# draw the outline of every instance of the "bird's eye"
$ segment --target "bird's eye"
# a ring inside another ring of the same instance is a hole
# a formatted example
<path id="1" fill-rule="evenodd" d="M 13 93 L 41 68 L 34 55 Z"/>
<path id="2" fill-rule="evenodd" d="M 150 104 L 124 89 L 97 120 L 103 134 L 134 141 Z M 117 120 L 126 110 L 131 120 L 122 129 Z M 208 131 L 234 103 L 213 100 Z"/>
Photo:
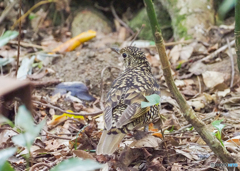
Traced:
<path id="1" fill-rule="evenodd" d="M 126 58 L 127 56 L 126 52 L 125 54 L 124 52 L 122 55 L 123 58 Z"/>

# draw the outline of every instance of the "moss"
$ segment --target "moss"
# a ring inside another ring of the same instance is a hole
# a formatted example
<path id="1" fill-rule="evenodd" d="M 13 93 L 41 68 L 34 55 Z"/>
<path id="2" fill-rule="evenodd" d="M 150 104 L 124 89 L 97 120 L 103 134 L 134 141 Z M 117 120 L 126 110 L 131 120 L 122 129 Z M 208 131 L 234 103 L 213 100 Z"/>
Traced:
<path id="1" fill-rule="evenodd" d="M 140 38 L 146 40 L 154 40 L 154 37 L 153 39 L 151 28 L 145 8 L 144 8 L 140 10 L 133 19 L 129 22 L 129 26 L 135 31 L 141 28 L 142 24 L 145 24 L 145 28 L 143 29 L 139 35 Z M 160 24 L 162 30 L 162 34 L 165 40 L 167 40 L 171 38 L 173 34 L 173 30 L 171 26 L 171 19 L 168 13 L 165 9 L 164 10 L 161 4 L 155 3 L 155 7 L 157 14 L 158 21 Z"/>
<path id="2" fill-rule="evenodd" d="M 177 31 L 176 33 L 178 38 L 192 39 L 190 38 L 192 38 L 189 34 L 188 36 L 188 31 L 186 27 L 183 25 L 183 21 L 186 20 L 186 16 L 185 14 L 183 15 L 178 15 L 176 16 L 176 20 L 174 24 L 175 26 L 176 29 L 177 27 Z"/>

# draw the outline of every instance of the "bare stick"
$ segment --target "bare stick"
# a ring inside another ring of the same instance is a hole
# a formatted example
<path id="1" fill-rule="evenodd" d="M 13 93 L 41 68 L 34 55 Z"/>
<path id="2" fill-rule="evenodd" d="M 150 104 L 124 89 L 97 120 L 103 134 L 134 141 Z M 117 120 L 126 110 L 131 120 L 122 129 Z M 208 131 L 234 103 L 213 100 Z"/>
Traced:
<path id="1" fill-rule="evenodd" d="M 27 47 L 31 47 L 41 49 L 45 48 L 42 46 L 33 44 L 24 42 L 20 42 L 20 46 Z M 18 41 L 11 40 L 7 43 L 10 44 L 18 44 Z"/>
<path id="2" fill-rule="evenodd" d="M 111 10 L 113 15 L 119 23 L 123 25 L 133 36 L 134 34 L 134 33 L 130 27 L 123 21 L 119 18 L 113 6 L 113 2 L 112 0 L 110 7 Z"/>
<path id="3" fill-rule="evenodd" d="M 221 52 L 227 49 L 228 47 L 228 45 L 225 45 L 223 46 L 209 55 L 200 60 L 201 61 L 205 61 L 210 59 L 214 57 L 220 53 Z M 235 44 L 235 40 L 234 40 L 230 42 L 230 46 L 233 46 Z"/>
<path id="4" fill-rule="evenodd" d="M 78 113 L 72 112 L 74 113 L 69 112 L 57 107 L 50 104 L 46 104 L 38 101 L 33 101 L 33 103 L 39 104 L 44 106 L 58 110 L 64 113 L 66 113 L 78 116 L 94 116 L 102 114 L 103 111 L 100 111 L 92 113 Z"/>
<path id="5" fill-rule="evenodd" d="M 231 90 L 233 85 L 234 79 L 234 73 L 235 75 L 234 70 L 235 72 L 234 66 L 234 62 L 232 52 L 229 41 L 229 39 L 227 39 L 227 47 L 228 45 L 229 54 L 231 62 L 232 73 L 231 78 L 230 86 L 230 90 Z"/>
<path id="6" fill-rule="evenodd" d="M 17 63 L 15 76 L 17 76 L 17 75 L 19 64 L 20 49 L 20 45 L 21 35 L 21 20 L 20 20 L 19 24 L 19 28 L 18 43 L 18 48 L 17 59 Z M 21 16 L 21 8 L 22 0 L 19 0 L 19 19 Z"/>
<path id="7" fill-rule="evenodd" d="M 177 134 L 183 131 L 183 130 L 192 126 L 192 124 L 188 124 L 188 125 L 182 127 L 176 131 L 169 133 L 170 134 Z M 201 120 L 204 121 L 208 120 L 214 117 L 215 116 L 214 112 L 213 114 Z"/>
<path id="8" fill-rule="evenodd" d="M 35 171 L 36 169 L 37 168 L 41 166 L 45 166 L 49 168 L 50 170 L 51 166 L 46 163 L 41 162 L 43 163 L 38 163 L 32 166 L 29 170 L 30 171 Z"/>
<path id="9" fill-rule="evenodd" d="M 6 6 L 6 7 L 2 13 L 0 17 L 0 25 L 2 22 L 12 9 L 16 4 L 17 4 L 18 0 L 16 0 L 9 5 L 11 6 Z"/>
<path id="10" fill-rule="evenodd" d="M 162 36 L 160 27 L 157 21 L 157 19 L 152 0 L 144 0 L 144 4 L 145 4 L 148 16 L 152 30 L 153 35 L 155 39 L 156 46 L 159 54 L 161 64 L 166 83 L 170 91 L 174 98 L 177 102 L 182 112 L 184 117 L 189 123 L 193 125 L 195 129 L 201 137 L 207 144 L 217 157 L 224 163 L 237 163 L 240 161 L 238 156 L 232 156 L 222 145 L 217 139 L 208 129 L 204 122 L 199 119 L 192 108 L 187 102 L 178 89 L 175 84 L 172 76 L 170 64 L 167 57 L 163 39 Z M 232 170 L 235 168 L 232 168 L 228 167 L 228 170 Z"/>
<path id="11" fill-rule="evenodd" d="M 133 39 L 130 45 L 131 47 L 133 43 L 136 39 L 142 30 L 145 26 L 145 24 L 142 24 L 141 28 L 140 29 L 136 34 Z"/>
<path id="12" fill-rule="evenodd" d="M 28 16 L 33 10 L 40 6 L 44 4 L 55 2 L 57 2 L 57 0 L 44 0 L 42 1 L 41 1 L 36 4 L 32 7 L 30 8 L 32 9 L 30 9 L 22 16 L 16 21 L 15 22 L 11 28 L 11 29 L 15 29 L 14 28 L 16 25 L 18 23 Z"/>

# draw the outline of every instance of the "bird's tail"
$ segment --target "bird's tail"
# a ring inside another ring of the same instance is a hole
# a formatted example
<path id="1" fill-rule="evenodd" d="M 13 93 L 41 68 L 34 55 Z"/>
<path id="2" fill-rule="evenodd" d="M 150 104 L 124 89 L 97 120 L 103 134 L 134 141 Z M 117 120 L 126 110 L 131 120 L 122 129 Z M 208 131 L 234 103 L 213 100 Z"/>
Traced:
<path id="1" fill-rule="evenodd" d="M 96 154 L 98 155 L 102 154 L 106 154 L 110 155 L 113 154 L 118 147 L 119 144 L 122 140 L 126 134 L 120 133 L 120 132 L 117 134 L 107 134 L 107 130 L 103 130 L 100 140 L 97 147 Z"/>

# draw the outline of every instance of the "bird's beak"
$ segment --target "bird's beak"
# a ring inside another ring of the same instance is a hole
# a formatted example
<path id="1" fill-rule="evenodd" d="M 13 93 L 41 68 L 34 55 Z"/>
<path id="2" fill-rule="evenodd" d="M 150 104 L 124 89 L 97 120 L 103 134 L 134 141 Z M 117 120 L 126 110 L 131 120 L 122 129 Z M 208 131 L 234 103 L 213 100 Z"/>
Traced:
<path id="1" fill-rule="evenodd" d="M 110 49 L 118 54 L 120 54 L 119 49 L 114 47 L 113 47 Z"/>

